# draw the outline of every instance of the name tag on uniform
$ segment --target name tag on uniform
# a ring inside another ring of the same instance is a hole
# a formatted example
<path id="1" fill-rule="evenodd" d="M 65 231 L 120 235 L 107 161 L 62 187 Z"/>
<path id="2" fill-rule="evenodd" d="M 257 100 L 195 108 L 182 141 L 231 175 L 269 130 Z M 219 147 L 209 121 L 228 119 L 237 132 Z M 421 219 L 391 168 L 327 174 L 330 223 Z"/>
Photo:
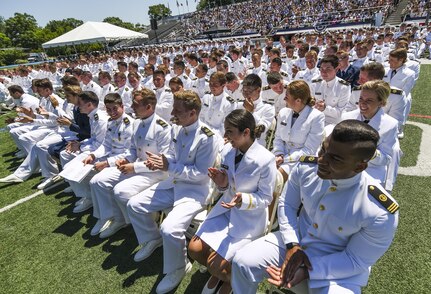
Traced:
<path id="1" fill-rule="evenodd" d="M 221 167 L 227 170 L 230 168 L 226 165 L 222 164 L 221 164 Z"/>
<path id="2" fill-rule="evenodd" d="M 322 93 L 320 92 L 316 92 L 315 95 L 322 95 Z"/>

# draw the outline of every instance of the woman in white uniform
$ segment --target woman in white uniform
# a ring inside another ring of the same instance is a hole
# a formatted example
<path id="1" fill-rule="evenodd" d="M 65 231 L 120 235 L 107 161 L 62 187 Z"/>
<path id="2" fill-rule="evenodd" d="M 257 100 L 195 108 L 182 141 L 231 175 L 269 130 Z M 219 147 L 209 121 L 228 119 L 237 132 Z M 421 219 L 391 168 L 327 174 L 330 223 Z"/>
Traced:
<path id="1" fill-rule="evenodd" d="M 342 114 L 342 120 L 353 119 L 363 121 L 371 126 L 379 133 L 380 137 L 375 155 L 368 163 L 367 173 L 374 178 L 380 181 L 382 185 L 391 190 L 396 177 L 401 153 L 397 136 L 398 132 L 398 121 L 392 117 L 384 113 L 383 108 L 386 104 L 387 99 L 390 93 L 390 84 L 381 80 L 369 81 L 362 85 L 359 101 L 359 109 Z"/>
<path id="2" fill-rule="evenodd" d="M 307 83 L 302 80 L 297 80 L 290 83 L 287 87 L 285 100 L 287 108 L 283 108 L 279 113 L 277 120 L 277 125 L 273 147 L 273 152 L 276 157 L 276 164 L 286 182 L 291 169 L 299 160 L 302 155 L 316 155 L 319 147 L 323 139 L 325 115 L 314 107 L 315 100 L 311 95 L 310 89 Z"/>
<path id="3" fill-rule="evenodd" d="M 231 261 L 237 250 L 262 235 L 267 224 L 268 206 L 271 202 L 276 178 L 276 167 L 274 155 L 257 142 L 260 130 L 256 129 L 256 123 L 252 114 L 245 110 L 238 109 L 231 112 L 225 119 L 225 136 L 229 142 L 223 149 L 222 154 L 221 169 L 209 168 L 209 175 L 223 195 L 208 215 L 189 245 L 189 255 L 195 260 L 207 267 L 212 276 L 207 283 L 202 293 L 214 293 L 219 283 L 223 283 L 218 293 L 227 293 L 231 291 L 230 283 Z"/>

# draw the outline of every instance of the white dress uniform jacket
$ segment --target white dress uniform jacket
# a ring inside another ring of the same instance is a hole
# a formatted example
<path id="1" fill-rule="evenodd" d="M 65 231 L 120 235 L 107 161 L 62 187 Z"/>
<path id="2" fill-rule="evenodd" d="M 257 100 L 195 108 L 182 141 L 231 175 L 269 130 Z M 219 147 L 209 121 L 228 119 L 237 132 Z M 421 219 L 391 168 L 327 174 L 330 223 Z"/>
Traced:
<path id="1" fill-rule="evenodd" d="M 292 125 L 293 110 L 289 108 L 282 109 L 279 114 L 277 120 L 277 126 L 273 146 L 273 152 L 276 156 L 280 155 L 284 155 L 284 162 L 281 167 L 289 174 L 293 166 L 299 161 L 300 157 L 307 154 L 312 155 L 316 155 L 324 136 L 324 122 L 325 118 L 323 113 L 307 105 L 300 113 L 294 124 Z"/>
<path id="2" fill-rule="evenodd" d="M 320 72 L 318 68 L 316 67 L 312 69 L 311 70 L 307 68 L 307 69 L 299 71 L 295 76 L 293 80 L 304 80 L 311 88 L 311 81 L 319 78 L 320 76 Z"/>
<path id="3" fill-rule="evenodd" d="M 97 95 L 99 99 L 103 101 L 104 100 L 104 96 L 101 95 L 102 91 L 102 89 L 98 84 L 93 81 L 90 81 L 87 85 L 83 85 L 82 90 L 83 91 L 91 91 Z"/>
<path id="4" fill-rule="evenodd" d="M 322 180 L 317 175 L 317 164 L 298 164 L 293 171 L 289 180 L 285 196 L 280 198 L 278 213 L 282 243 L 278 243 L 283 247 L 290 242 L 298 242 L 304 249 L 314 270 L 310 271 L 309 288 L 325 287 L 332 283 L 350 283 L 362 286 L 366 286 L 371 266 L 385 253 L 393 239 L 398 222 L 398 205 L 392 197 L 372 178 L 364 172 L 348 179 L 338 180 Z M 302 203 L 303 206 L 298 217 L 298 211 Z"/>
<path id="5" fill-rule="evenodd" d="M 192 85 L 191 90 L 192 90 L 197 93 L 200 98 L 202 99 L 206 92 L 210 91 L 209 84 L 209 80 L 204 77 L 205 78 L 196 78 L 192 79 Z"/>
<path id="6" fill-rule="evenodd" d="M 130 163 L 134 162 L 134 167 L 135 173 L 153 173 L 166 174 L 162 171 L 152 171 L 147 168 L 144 163 L 147 159 L 147 156 L 145 152 L 149 151 L 155 154 L 165 154 L 168 150 L 171 139 L 171 128 L 169 124 L 162 119 L 156 114 L 154 114 L 148 118 L 142 120 L 140 119 L 135 119 L 133 126 L 133 133 L 130 147 L 124 154 L 124 158 L 128 160 Z"/>
<path id="7" fill-rule="evenodd" d="M 229 213 L 229 235 L 236 238 L 255 238 L 263 234 L 267 223 L 268 216 L 267 207 L 271 202 L 277 174 L 274 156 L 265 148 L 255 141 L 243 156 L 235 170 L 235 159 L 238 150 L 234 148 L 229 144 L 225 145 L 222 154 L 221 169 L 226 171 L 228 178 L 228 185 L 227 189 L 222 191 L 223 195 L 207 216 L 207 220 L 225 213 Z M 242 193 L 242 203 L 240 208 L 235 207 L 230 210 L 222 207 L 220 203 L 223 201 L 227 203 L 231 201 L 237 192 Z"/>
<path id="8" fill-rule="evenodd" d="M 374 116 L 370 120 L 368 124 L 378 132 L 380 137 L 375 156 L 368 163 L 367 173 L 384 185 L 385 185 L 387 175 L 388 167 L 393 157 L 396 150 L 398 127 L 398 122 L 390 116 L 384 113 L 383 109 L 381 107 Z M 363 117 L 358 109 L 354 111 L 343 114 L 342 118 L 343 120 L 352 119 L 363 121 Z"/>
<path id="9" fill-rule="evenodd" d="M 80 148 L 81 152 L 92 152 L 96 150 L 100 146 L 101 146 L 105 138 L 106 133 L 107 129 L 107 125 L 108 117 L 104 112 L 97 109 L 95 109 L 88 114 L 90 126 L 91 133 L 90 135 L 91 137 L 82 141 Z"/>
<path id="10" fill-rule="evenodd" d="M 325 115 L 325 125 L 333 124 L 337 124 L 341 119 L 341 115 L 349 100 L 350 96 L 350 92 L 351 88 L 349 83 L 337 77 L 334 78 L 334 79 L 328 82 L 325 81 L 320 78 L 312 81 L 311 93 L 313 93 L 316 100 L 318 101 L 320 100 L 325 102 L 326 107 L 323 112 Z"/>
<path id="11" fill-rule="evenodd" d="M 123 157 L 122 155 L 126 150 L 130 148 L 133 129 L 133 123 L 134 119 L 124 113 L 121 117 L 115 120 L 109 119 L 107 124 L 107 128 L 105 138 L 103 142 L 92 154 L 98 159 L 107 157 L 107 161 L 110 167 L 115 167 L 115 161 Z"/>
<path id="12" fill-rule="evenodd" d="M 253 101 L 254 107 L 253 115 L 255 119 L 256 123 L 256 125 L 262 125 L 266 128 L 264 132 L 258 140 L 259 143 L 263 146 L 267 145 L 266 144 L 265 140 L 267 132 L 272 123 L 275 118 L 275 110 L 273 106 L 269 104 L 264 103 L 262 97 L 259 97 L 257 100 Z M 243 103 L 238 103 L 238 109 L 244 109 Z"/>
<path id="13" fill-rule="evenodd" d="M 173 94 L 169 87 L 163 86 L 165 87 L 158 88 L 154 88 L 154 91 L 156 95 L 157 102 L 155 110 L 156 114 L 166 121 L 168 122 L 170 121 L 173 104 Z"/>
<path id="14" fill-rule="evenodd" d="M 155 189 L 174 189 L 174 206 L 180 203 L 188 201 L 194 201 L 201 204 L 205 204 L 209 189 L 209 178 L 207 169 L 213 165 L 215 161 L 219 147 L 220 138 L 211 131 L 208 127 L 198 120 L 190 126 L 177 128 L 173 126 L 171 135 L 172 139 L 166 158 L 169 164 L 168 170 L 169 174 L 169 178 L 156 185 Z"/>
<path id="15" fill-rule="evenodd" d="M 231 112 L 237 108 L 237 104 L 227 93 L 223 91 L 220 95 L 216 96 L 212 94 L 206 94 L 202 99 L 202 108 L 200 114 L 200 120 L 207 125 L 221 137 L 223 138 L 224 134 L 224 121 L 226 116 Z"/>
<path id="16" fill-rule="evenodd" d="M 275 115 L 278 115 L 279 111 L 284 108 L 286 107 L 286 103 L 284 99 L 286 95 L 286 86 L 284 86 L 284 91 L 280 94 L 277 93 L 270 88 L 270 86 L 265 86 L 267 87 L 262 88 L 261 97 L 262 95 L 263 102 L 269 104 L 273 106 L 275 110 Z"/>
<path id="17" fill-rule="evenodd" d="M 128 114 L 129 114 L 133 113 L 133 109 L 131 107 L 133 101 L 132 93 L 132 89 L 130 88 L 126 85 L 115 90 L 121 96 L 124 107 L 124 111 Z"/>

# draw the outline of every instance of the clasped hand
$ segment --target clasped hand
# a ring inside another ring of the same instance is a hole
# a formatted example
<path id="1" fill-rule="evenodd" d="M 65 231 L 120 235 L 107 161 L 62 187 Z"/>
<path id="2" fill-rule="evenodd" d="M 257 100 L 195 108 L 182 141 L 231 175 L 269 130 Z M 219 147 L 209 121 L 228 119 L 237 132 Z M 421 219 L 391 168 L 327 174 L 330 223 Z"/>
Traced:
<path id="1" fill-rule="evenodd" d="M 151 170 L 158 170 L 167 171 L 168 169 L 169 164 L 164 154 L 160 154 L 158 155 L 148 151 L 146 152 L 147 158 L 146 162 L 145 160 L 145 165 Z"/>
<path id="2" fill-rule="evenodd" d="M 286 252 L 286 256 L 281 269 L 273 265 L 271 265 L 267 268 L 267 272 L 270 276 L 268 282 L 279 287 L 287 288 L 291 288 L 305 280 L 309 278 L 309 271 L 313 270 L 307 255 L 305 253 L 299 246 L 296 246 Z"/>

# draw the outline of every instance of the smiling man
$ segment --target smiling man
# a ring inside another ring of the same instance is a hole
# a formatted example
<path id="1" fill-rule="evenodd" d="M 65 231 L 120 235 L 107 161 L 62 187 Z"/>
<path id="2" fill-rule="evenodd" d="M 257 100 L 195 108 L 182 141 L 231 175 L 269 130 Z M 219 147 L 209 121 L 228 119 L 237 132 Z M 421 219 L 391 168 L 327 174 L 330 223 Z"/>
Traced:
<path id="1" fill-rule="evenodd" d="M 380 185 L 377 181 L 364 172 L 376 151 L 379 135 L 371 126 L 357 120 L 347 120 L 336 125 L 331 135 L 325 140 L 317 157 L 304 156 L 290 174 L 287 189 L 280 199 L 278 213 L 280 228 L 279 232 L 269 234 L 245 246 L 234 256 L 232 272 L 232 286 L 235 293 L 255 293 L 259 282 L 269 276 L 269 282 L 281 287 L 286 287 L 297 293 L 361 293 L 361 288 L 367 284 L 371 268 L 390 246 L 394 236 L 398 222 L 398 204 Z"/>

